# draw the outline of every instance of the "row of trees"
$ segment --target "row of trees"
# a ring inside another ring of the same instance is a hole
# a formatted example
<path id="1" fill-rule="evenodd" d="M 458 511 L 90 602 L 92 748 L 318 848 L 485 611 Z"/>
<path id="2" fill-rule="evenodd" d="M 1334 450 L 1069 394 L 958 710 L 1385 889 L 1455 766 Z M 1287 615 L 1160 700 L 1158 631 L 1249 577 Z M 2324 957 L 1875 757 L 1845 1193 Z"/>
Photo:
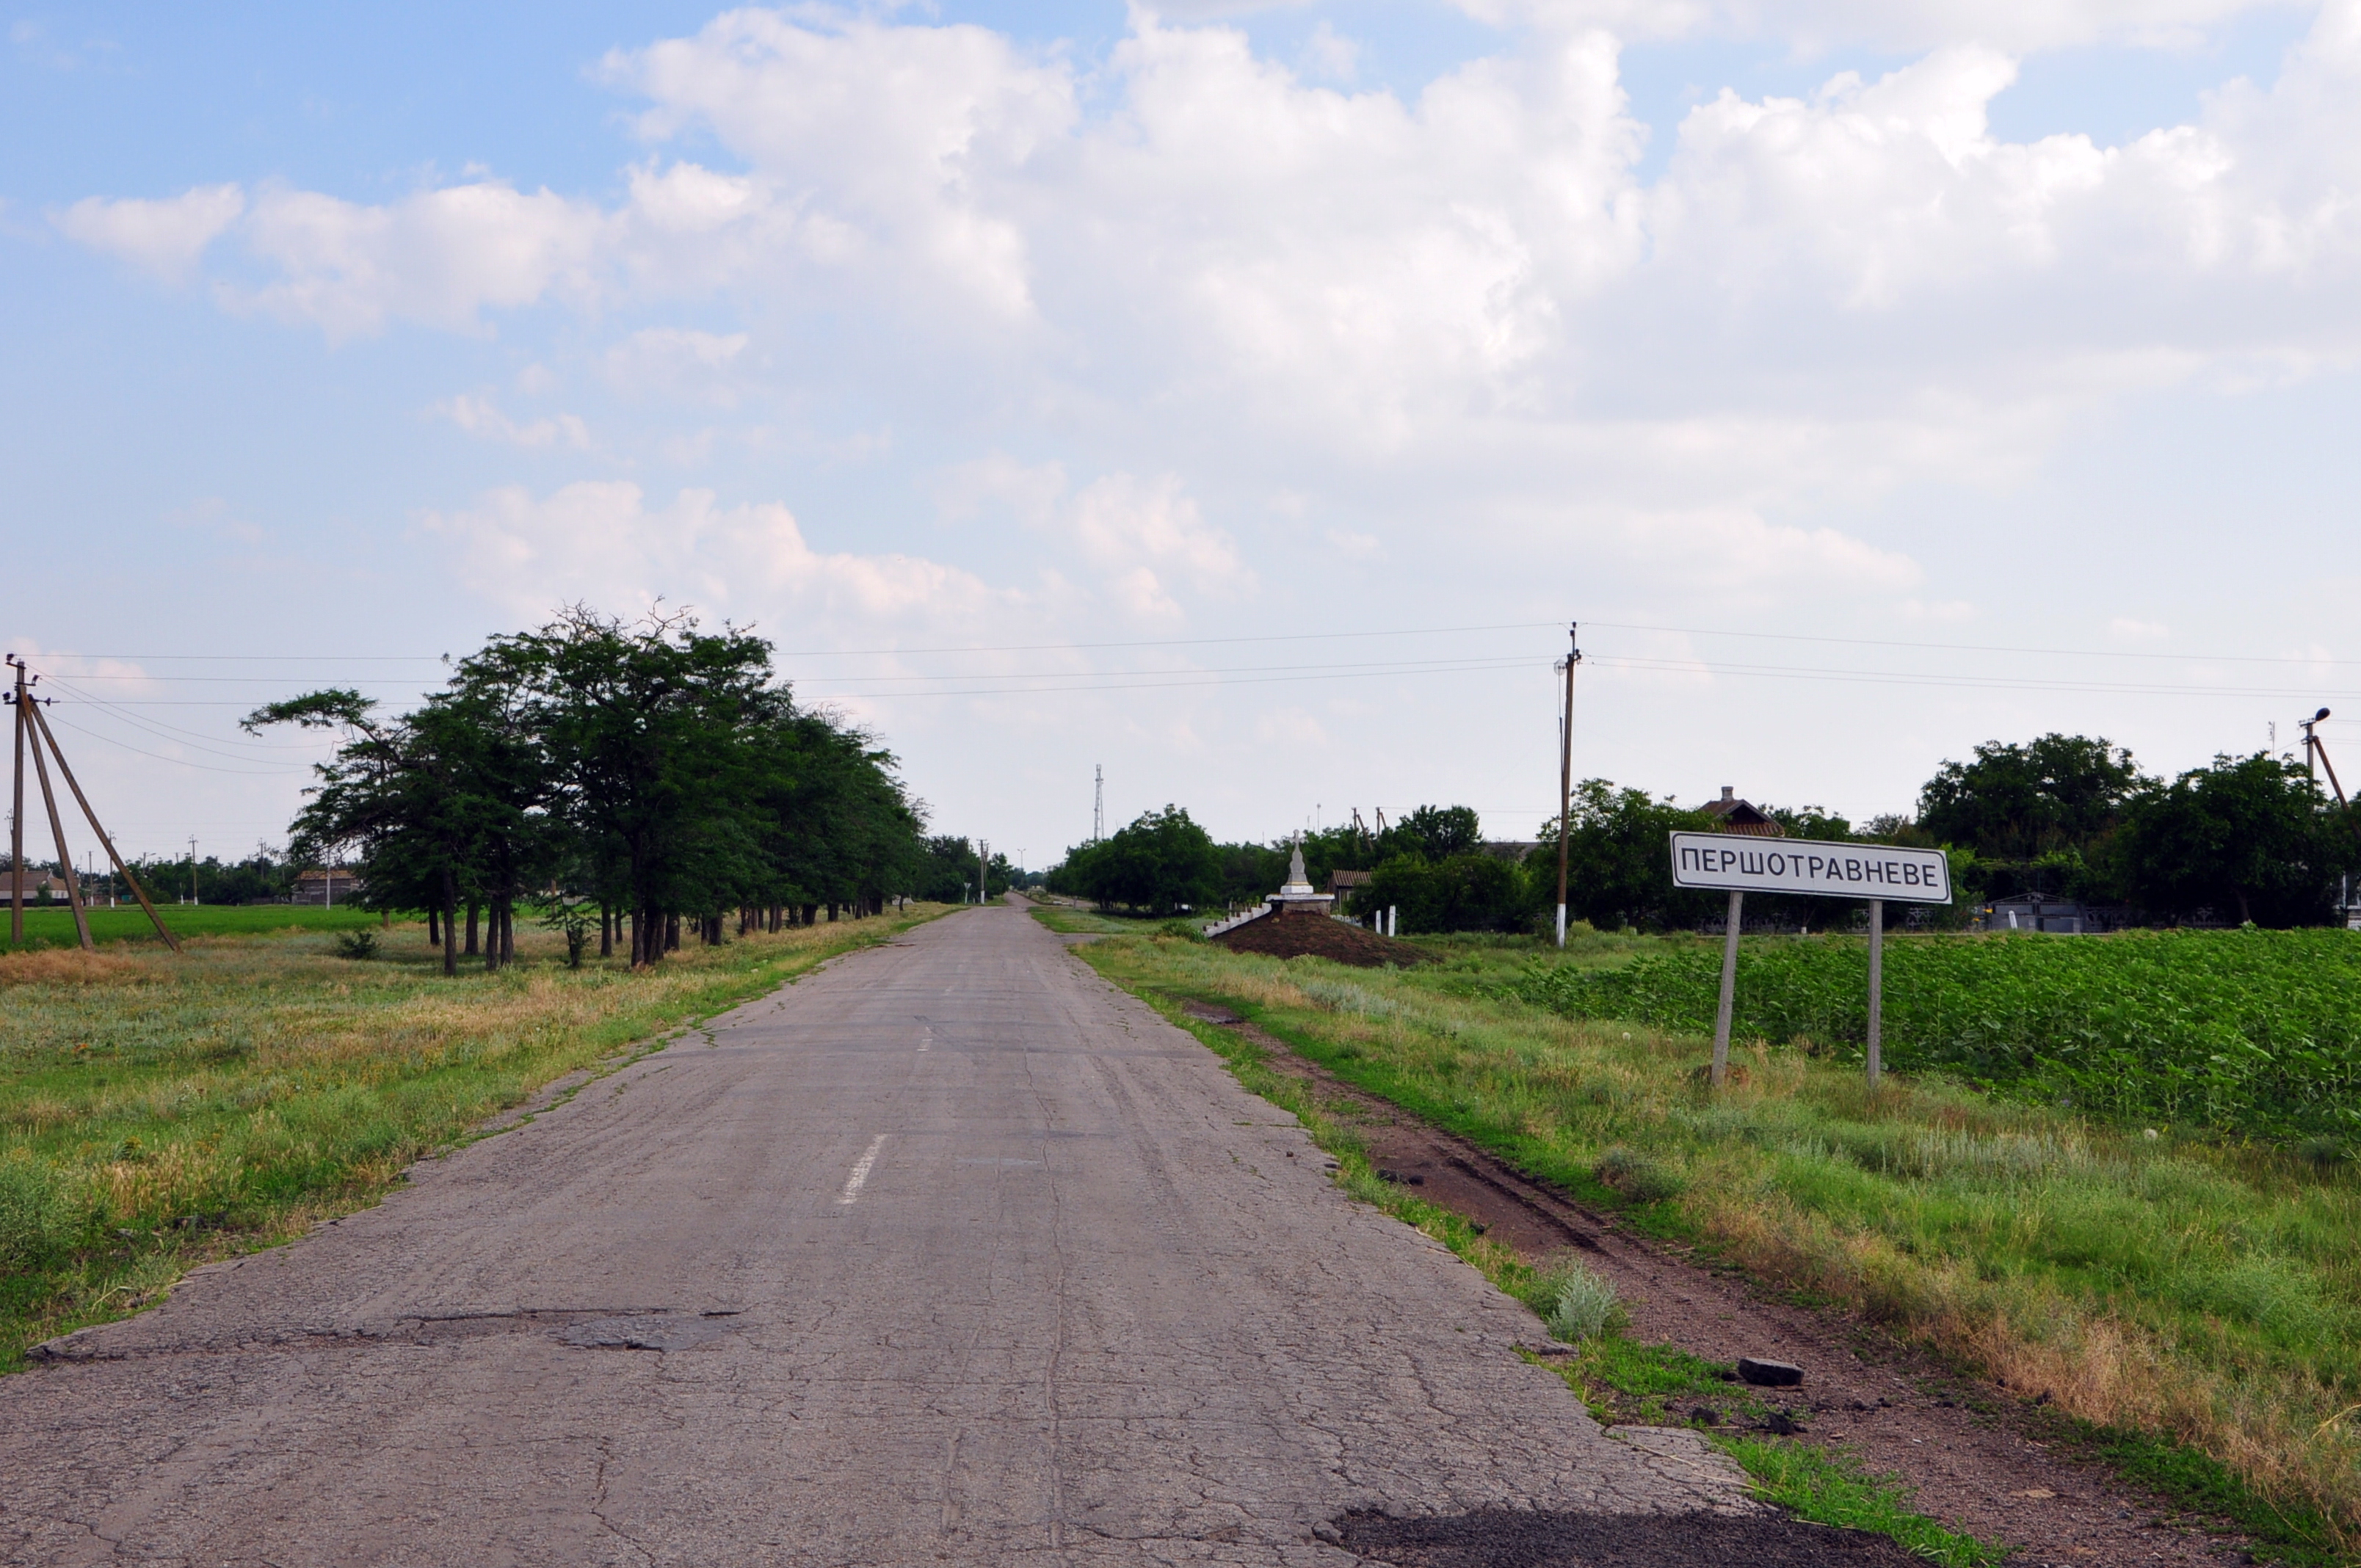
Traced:
<path id="1" fill-rule="evenodd" d="M 513 958 L 516 910 L 537 905 L 568 927 L 577 956 L 595 909 L 603 954 L 622 942 L 634 966 L 658 961 L 687 921 L 719 942 L 725 911 L 738 910 L 742 927 L 879 911 L 889 897 L 933 890 L 936 847 L 921 838 L 923 814 L 873 738 L 826 712 L 798 707 L 771 669 L 769 642 L 738 628 L 706 632 L 687 615 L 656 615 L 631 625 L 577 606 L 539 630 L 493 639 L 414 710 L 390 718 L 352 689 L 322 690 L 258 709 L 243 722 L 251 730 L 284 724 L 337 730 L 344 740 L 294 825 L 291 857 L 301 863 L 336 852 L 364 878 L 373 907 L 427 910 L 451 971 L 458 956 L 455 917 L 465 909 L 472 948 L 478 909 L 488 917 L 485 959 L 493 968 Z"/>
<path id="2" fill-rule="evenodd" d="M 1422 806 L 1379 833 L 1348 826 L 1265 844 L 1217 842 L 1180 807 L 1170 806 L 1143 815 L 1107 839 L 1075 848 L 1044 880 L 1049 890 L 1156 916 L 1257 904 L 1283 882 L 1294 850 L 1301 848 L 1310 879 L 1320 887 L 1338 870 L 1371 871 L 1373 882 L 1356 895 L 1349 912 L 1363 915 L 1394 905 L 1406 930 L 1522 929 L 1531 919 L 1535 895 L 1528 875 L 1515 861 L 1483 852 L 1478 815 L 1467 806 Z"/>
<path id="3" fill-rule="evenodd" d="M 2331 919 L 2345 877 L 2361 866 L 2361 820 L 2335 803 L 2298 761 L 2268 753 L 2222 757 L 2168 781 L 2141 773 L 2129 751 L 2101 739 L 2051 734 L 2025 744 L 1987 742 L 1967 762 L 1947 762 L 1923 790 L 1916 821 L 1886 823 L 1898 841 L 1946 844 L 1964 852 L 1961 882 L 1985 898 L 2029 891 L 2136 906 L 2156 918 L 2191 918 L 2202 912 L 2270 927 L 2316 924 Z"/>
<path id="4" fill-rule="evenodd" d="M 2209 918 L 2278 927 L 2322 923 L 2334 918 L 2346 878 L 2361 869 L 2361 818 L 2337 806 L 2294 760 L 2279 755 L 2225 756 L 2169 780 L 2142 773 L 2128 751 L 2102 738 L 2049 734 L 2026 743 L 1986 742 L 1967 762 L 1947 761 L 1922 790 L 1916 813 L 1882 816 L 1861 827 L 1817 807 L 1763 807 L 1792 837 L 1946 848 L 1959 897 L 1948 918 L 1962 922 L 1978 903 L 2025 892 L 2125 906 L 2158 924 Z M 1341 869 L 1372 872 L 1348 906 L 1357 916 L 1395 908 L 1404 931 L 1532 930 L 1554 906 L 1558 820 L 1542 823 L 1534 848 L 1521 856 L 1486 850 L 1474 810 L 1428 806 L 1377 834 L 1354 825 L 1303 836 L 1300 844 L 1315 886 Z M 1713 819 L 1674 800 L 1594 778 L 1576 786 L 1568 828 L 1568 913 L 1602 927 L 1695 928 L 1722 916 L 1725 896 L 1675 888 L 1665 849 L 1671 830 L 1710 831 Z M 1295 841 L 1218 845 L 1177 806 L 1144 816 L 1106 840 L 1077 848 L 1048 878 L 1051 889 L 1156 915 L 1255 903 L 1279 884 Z M 1836 916 L 1828 900 L 1752 895 L 1749 918 L 1776 925 L 1817 926 Z"/>

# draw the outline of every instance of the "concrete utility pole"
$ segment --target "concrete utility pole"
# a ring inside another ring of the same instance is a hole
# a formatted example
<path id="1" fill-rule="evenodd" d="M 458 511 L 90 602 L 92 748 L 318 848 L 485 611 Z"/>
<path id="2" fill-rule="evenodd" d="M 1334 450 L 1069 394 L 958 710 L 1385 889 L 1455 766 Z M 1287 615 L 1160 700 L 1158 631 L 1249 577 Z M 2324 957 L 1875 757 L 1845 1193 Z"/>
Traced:
<path id="1" fill-rule="evenodd" d="M 1092 841 L 1095 843 L 1104 840 L 1104 773 L 1103 764 L 1094 764 L 1094 795 L 1093 824 Z"/>
<path id="2" fill-rule="evenodd" d="M 1582 658 L 1578 646 L 1578 622 L 1569 622 L 1570 652 L 1562 666 L 1565 674 L 1564 709 L 1561 718 L 1561 803 L 1556 908 L 1556 944 L 1562 950 L 1566 939 L 1571 785 L 1571 749 L 1575 671 Z"/>
<path id="3" fill-rule="evenodd" d="M 196 854 L 197 839 L 194 835 L 188 840 L 191 851 L 191 903 L 192 906 L 200 904 Z"/>

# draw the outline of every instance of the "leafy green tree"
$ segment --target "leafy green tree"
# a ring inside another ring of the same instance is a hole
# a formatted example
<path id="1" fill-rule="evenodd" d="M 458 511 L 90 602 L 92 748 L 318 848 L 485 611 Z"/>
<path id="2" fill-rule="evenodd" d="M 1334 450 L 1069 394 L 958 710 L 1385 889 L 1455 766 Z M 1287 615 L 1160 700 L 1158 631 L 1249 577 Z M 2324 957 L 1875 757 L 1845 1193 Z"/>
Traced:
<path id="1" fill-rule="evenodd" d="M 2356 840 L 2345 812 L 2326 806 L 2303 765 L 2260 753 L 2242 758 L 2218 756 L 2212 764 L 2136 795 L 2126 805 L 2114 856 L 2124 884 L 2134 900 L 2155 914 L 2188 917 L 2205 908 L 2268 927 L 2325 923 L 2332 916 L 2339 876 L 2356 867 Z"/>
<path id="2" fill-rule="evenodd" d="M 1473 931 L 1515 932 L 1528 929 L 1540 907 L 1540 886 L 1535 877 L 1515 862 L 1482 853 L 1461 853 L 1433 862 L 1404 853 L 1378 866 L 1369 883 L 1355 894 L 1349 912 L 1365 917 L 1397 909 L 1401 930 L 1415 933 Z"/>
<path id="3" fill-rule="evenodd" d="M 1617 786 L 1605 779 L 1590 779 L 1576 786 L 1568 842 L 1568 915 L 1609 930 L 1628 927 L 1654 930 L 1693 927 L 1724 913 L 1724 895 L 1677 889 L 1672 880 L 1668 834 L 1675 830 L 1711 831 L 1713 821 L 1700 811 L 1680 807 L 1670 795 L 1655 800 L 1638 789 Z M 1528 866 L 1537 877 L 1546 877 L 1554 905 L 1559 823 L 1555 817 L 1542 825 L 1537 848 L 1528 855 Z"/>
<path id="4" fill-rule="evenodd" d="M 1180 807 L 1169 804 L 1163 810 L 1146 813 L 1106 839 L 1071 850 L 1051 888 L 1092 898 L 1104 907 L 1124 906 L 1155 916 L 1168 916 L 1184 908 L 1202 908 L 1219 903 L 1223 889 L 1223 859 L 1209 835 Z"/>
<path id="5" fill-rule="evenodd" d="M 1936 841 L 1972 848 L 1980 859 L 2007 867 L 2031 868 L 2048 857 L 2091 856 L 2119 823 L 2125 806 L 2145 784 L 2128 751 L 2103 739 L 2050 733 L 2021 745 L 1993 740 L 1978 745 L 1971 762 L 1946 762 L 1921 791 L 1917 823 Z"/>
<path id="6" fill-rule="evenodd" d="M 1404 854 L 1430 861 L 1439 861 L 1477 851 L 1482 843 L 1478 813 L 1465 806 L 1442 806 L 1428 805 L 1415 808 L 1380 836 L 1376 849 L 1378 864 Z"/>
<path id="7" fill-rule="evenodd" d="M 785 905 L 873 912 L 920 875 L 922 816 L 873 738 L 821 712 L 796 709 L 788 688 L 772 677 L 769 643 L 734 627 L 708 635 L 685 616 L 655 617 L 630 626 L 577 606 L 536 631 L 492 639 L 414 712 L 388 720 L 351 690 L 321 691 L 256 711 L 248 727 L 285 723 L 341 729 L 345 739 L 296 825 L 299 850 L 355 846 L 374 901 L 452 915 L 462 904 L 492 911 L 489 966 L 512 956 L 512 907 L 527 900 L 563 911 L 578 925 L 581 902 L 596 899 L 608 937 L 627 911 L 634 966 L 657 961 L 685 917 L 719 942 L 725 911 L 735 905 L 746 926 L 766 904 L 775 923 Z M 445 941 L 445 970 L 455 967 L 456 946 Z"/>

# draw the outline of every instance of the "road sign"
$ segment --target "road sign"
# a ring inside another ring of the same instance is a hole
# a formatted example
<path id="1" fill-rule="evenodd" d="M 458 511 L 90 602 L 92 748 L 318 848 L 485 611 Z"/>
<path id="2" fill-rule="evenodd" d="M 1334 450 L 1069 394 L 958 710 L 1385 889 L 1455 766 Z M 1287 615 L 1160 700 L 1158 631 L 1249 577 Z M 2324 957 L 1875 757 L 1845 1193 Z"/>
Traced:
<path id="1" fill-rule="evenodd" d="M 1744 894 L 1748 892 L 1864 899 L 1869 902 L 1866 1070 L 1870 1089 L 1877 1089 L 1882 1072 L 1882 958 L 1884 902 L 1888 900 L 1920 905 L 1952 903 L 1948 858 L 1941 850 L 1888 846 L 1675 831 L 1669 836 L 1675 883 L 1685 888 L 1723 890 L 1730 894 L 1724 957 L 1709 1080 L 1718 1089 L 1725 1082 Z"/>
<path id="2" fill-rule="evenodd" d="M 1725 834 L 1674 831 L 1670 836 L 1675 883 L 1686 888 L 1884 900 L 1917 905 L 1952 903 L 1948 857 L 1941 850 L 1868 844 L 1753 838 Z"/>

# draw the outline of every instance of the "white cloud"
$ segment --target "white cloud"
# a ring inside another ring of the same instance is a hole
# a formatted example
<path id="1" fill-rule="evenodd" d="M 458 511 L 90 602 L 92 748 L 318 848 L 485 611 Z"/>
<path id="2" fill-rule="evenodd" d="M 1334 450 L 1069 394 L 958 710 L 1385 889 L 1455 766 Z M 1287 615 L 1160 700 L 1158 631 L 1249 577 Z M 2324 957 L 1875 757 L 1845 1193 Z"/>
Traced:
<path id="1" fill-rule="evenodd" d="M 1977 8 L 1933 0 L 1893 11 L 1831 0 L 1780 15 L 1733 4 L 1640 13 L 1560 5 L 1411 96 L 1311 83 L 1225 27 L 1169 25 L 1145 10 L 1096 71 L 972 26 L 902 26 L 873 17 L 735 10 L 691 36 L 608 57 L 602 74 L 642 104 L 636 128 L 656 148 L 608 204 L 479 178 L 371 205 L 300 190 L 208 187 L 166 203 L 84 202 L 58 217 L 62 231 L 165 273 L 200 265 L 216 236 L 244 246 L 263 279 L 216 285 L 225 301 L 355 336 L 402 320 L 481 332 L 511 312 L 556 303 L 589 314 L 689 301 L 710 329 L 640 329 L 604 355 L 609 384 L 649 399 L 730 411 L 761 389 L 777 407 L 914 409 L 984 451 L 1005 433 L 1082 443 L 1073 464 L 1104 477 L 1074 490 L 1060 466 L 954 475 L 936 499 L 947 518 L 1003 506 L 1070 545 L 1106 590 L 1168 615 L 1185 594 L 1241 595 L 1257 580 L 1233 540 L 1199 510 L 1223 482 L 1325 503 L 1382 474 L 1388 507 L 1414 493 L 1498 538 L 1579 484 L 1605 516 L 1748 519 L 1730 548 L 1801 561 L 1889 598 L 1925 587 L 1876 551 L 1856 557 L 1828 530 L 1755 540 L 1759 521 L 1927 480 L 1993 489 L 2020 481 L 2081 422 L 2127 394 L 2181 385 L 2273 386 L 2361 361 L 2361 12 L 2334 0 L 2272 85 L 2226 84 L 2192 121 L 2108 148 L 2079 134 L 2014 143 L 1993 136 L 1988 112 L 2032 47 L 2172 33 L 2228 14 L 2211 0 Z M 1618 73 L 1621 38 L 1673 29 L 1868 37 L 1888 22 L 1923 52 L 1876 80 L 1843 71 L 1803 97 L 1719 95 L 1690 112 L 1653 180 Z M 487 403 L 445 413 L 504 440 L 572 441 L 558 422 L 509 422 Z M 658 429 L 644 439 L 692 464 L 731 447 L 727 432 Z M 664 143 L 694 137 L 706 161 L 664 160 Z"/>
<path id="2" fill-rule="evenodd" d="M 316 324 L 333 340 L 379 333 L 390 318 L 409 319 L 455 330 L 478 330 L 484 311 L 532 305 L 555 293 L 587 304 L 598 297 L 602 243 L 615 225 L 594 205 L 543 192 L 523 193 L 501 182 L 483 181 L 420 192 L 387 205 L 363 205 L 316 192 L 274 188 L 258 192 L 241 227 L 247 247 L 279 276 L 257 289 L 224 284 L 223 298 L 236 307 Z"/>
<path id="3" fill-rule="evenodd" d="M 689 329 L 642 329 L 608 351 L 604 361 L 608 380 L 619 389 L 633 395 L 666 397 L 728 407 L 735 404 L 744 385 L 743 356 L 751 339 L 747 333 L 717 334 Z"/>
<path id="4" fill-rule="evenodd" d="M 469 434 L 528 448 L 549 448 L 562 445 L 578 451 L 588 451 L 593 446 L 584 422 L 574 414 L 561 413 L 525 422 L 516 422 L 498 408 L 488 396 L 462 395 L 435 403 L 429 412 L 449 420 Z"/>
<path id="5" fill-rule="evenodd" d="M 1523 25 L 1559 29 L 1599 27 L 1633 38 L 1731 37 L 1776 39 L 1808 53 L 1840 43 L 1860 43 L 1894 50 L 1924 50 L 1970 38 L 2020 53 L 2102 43 L 2178 49 L 2201 45 L 2211 28 L 2254 10 L 2283 8 L 2282 0 L 1455 0 L 1460 10 L 1495 25 Z"/>
<path id="6" fill-rule="evenodd" d="M 1315 26 L 1305 45 L 1306 64 L 1312 74 L 1337 82 L 1350 82 L 1356 77 L 1358 69 L 1359 47 L 1356 41 L 1336 32 L 1327 21 L 1323 20 Z"/>
<path id="7" fill-rule="evenodd" d="M 178 196 L 161 200 L 84 198 L 51 218 L 61 233 L 84 246 L 110 254 L 169 281 L 180 281 L 196 266 L 206 249 L 247 208 L 243 191 L 236 182 L 192 189 Z"/>
<path id="8" fill-rule="evenodd" d="M 720 615 L 826 630 L 928 629 L 930 634 L 976 628 L 1016 601 L 959 569 L 901 553 L 865 554 L 813 551 L 790 510 L 776 503 L 722 507 L 710 490 L 686 488 L 663 508 L 651 508 L 641 487 L 627 481 L 585 481 L 538 497 L 521 486 L 494 489 L 461 511 L 424 513 L 421 524 L 449 545 L 454 573 L 465 587 L 522 621 L 534 622 L 565 603 L 583 599 L 612 611 L 643 611 L 660 598 Z"/>

